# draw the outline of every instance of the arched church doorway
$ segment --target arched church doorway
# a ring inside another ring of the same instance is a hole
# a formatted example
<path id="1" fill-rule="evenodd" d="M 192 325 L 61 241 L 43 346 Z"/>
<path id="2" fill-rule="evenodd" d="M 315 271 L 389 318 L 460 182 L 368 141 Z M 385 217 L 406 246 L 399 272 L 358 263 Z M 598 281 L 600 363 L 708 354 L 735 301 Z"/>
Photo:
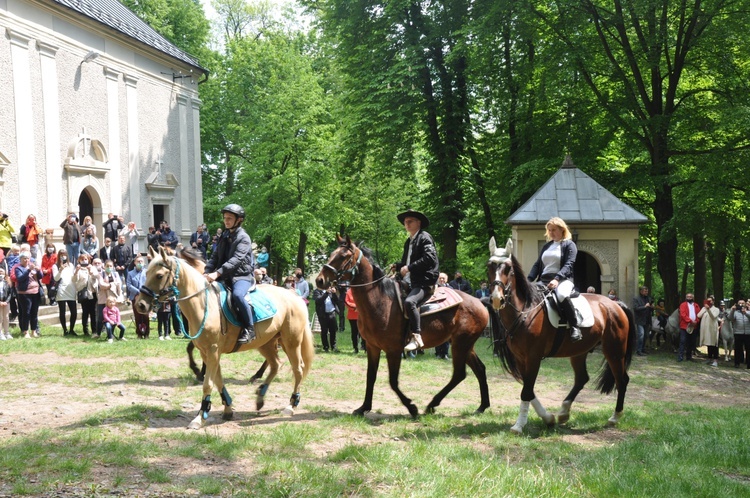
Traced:
<path id="1" fill-rule="evenodd" d="M 574 283 L 577 290 L 581 292 L 585 292 L 589 286 L 593 286 L 598 294 L 602 294 L 601 283 L 601 269 L 596 259 L 588 253 L 580 250 L 579 249 L 574 267 Z"/>
<path id="2" fill-rule="evenodd" d="M 94 204 L 91 196 L 85 188 L 81 193 L 78 200 L 79 215 L 79 222 L 82 222 L 85 217 L 90 216 L 93 220 L 94 214 Z"/>

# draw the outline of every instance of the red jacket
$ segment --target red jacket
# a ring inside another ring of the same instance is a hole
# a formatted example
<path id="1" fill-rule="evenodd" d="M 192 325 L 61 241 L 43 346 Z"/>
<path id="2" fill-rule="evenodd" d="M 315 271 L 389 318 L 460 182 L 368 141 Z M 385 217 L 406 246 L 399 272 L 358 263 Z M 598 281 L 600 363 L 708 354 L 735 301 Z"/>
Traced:
<path id="1" fill-rule="evenodd" d="M 356 308 L 356 305 L 353 298 L 352 290 L 353 289 L 349 288 L 346 293 L 345 299 L 345 303 L 347 307 L 347 320 L 358 320 L 358 312 Z"/>
<path id="2" fill-rule="evenodd" d="M 45 254 L 42 258 L 42 262 L 41 267 L 43 275 L 41 282 L 46 285 L 50 284 L 53 272 L 52 267 L 56 264 L 57 258 L 57 254 L 55 253 L 50 254 Z"/>
<path id="3" fill-rule="evenodd" d="M 679 329 L 686 329 L 691 322 L 689 315 L 689 303 L 685 302 L 681 303 L 679 307 L 679 318 L 680 316 L 679 325 Z M 692 306 L 694 307 L 696 319 L 693 323 L 693 328 L 697 327 L 700 320 L 697 316 L 700 309 L 699 305 L 693 301 Z"/>

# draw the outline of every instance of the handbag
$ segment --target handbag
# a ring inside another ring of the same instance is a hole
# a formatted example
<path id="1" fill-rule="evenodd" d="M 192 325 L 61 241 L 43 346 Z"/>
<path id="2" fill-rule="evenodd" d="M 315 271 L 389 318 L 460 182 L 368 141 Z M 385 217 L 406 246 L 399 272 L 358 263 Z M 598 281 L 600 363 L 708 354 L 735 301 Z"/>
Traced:
<path id="1" fill-rule="evenodd" d="M 78 291 L 77 295 L 78 301 L 79 303 L 86 300 L 90 300 L 94 299 L 94 297 L 93 293 L 89 290 L 88 286 L 87 286 L 82 289 L 83 290 Z"/>

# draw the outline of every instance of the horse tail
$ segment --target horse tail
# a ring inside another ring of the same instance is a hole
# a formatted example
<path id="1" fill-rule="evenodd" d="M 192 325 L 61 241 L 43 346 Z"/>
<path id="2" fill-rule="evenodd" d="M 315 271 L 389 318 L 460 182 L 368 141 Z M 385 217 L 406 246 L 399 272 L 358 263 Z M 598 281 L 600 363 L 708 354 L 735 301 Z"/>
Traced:
<path id="1" fill-rule="evenodd" d="M 625 314 L 628 322 L 627 324 L 628 330 L 625 354 L 625 368 L 623 373 L 625 375 L 631 363 L 633 352 L 636 346 L 637 336 L 637 331 L 634 314 L 632 310 L 626 306 L 623 302 L 619 301 L 618 304 Z M 603 394 L 610 394 L 614 389 L 616 385 L 616 380 L 609 363 L 604 359 L 602 371 L 597 380 L 597 388 Z M 616 324 L 616 317 L 612 316 L 614 314 L 610 313 L 608 319 L 612 324 Z"/>
<path id="2" fill-rule="evenodd" d="M 507 341 L 507 335 L 503 325 L 499 318 L 499 312 L 490 306 L 488 306 L 493 342 L 493 354 L 500 359 L 503 369 L 517 380 L 522 381 L 522 375 L 519 369 L 515 356 L 508 346 Z"/>

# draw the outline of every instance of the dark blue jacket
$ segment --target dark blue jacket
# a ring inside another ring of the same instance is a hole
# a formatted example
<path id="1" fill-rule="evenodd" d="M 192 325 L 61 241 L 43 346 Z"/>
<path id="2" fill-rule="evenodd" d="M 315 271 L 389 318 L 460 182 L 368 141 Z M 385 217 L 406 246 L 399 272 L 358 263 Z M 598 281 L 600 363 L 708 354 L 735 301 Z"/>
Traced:
<path id="1" fill-rule="evenodd" d="M 240 227 L 233 231 L 224 230 L 218 242 L 217 246 L 205 268 L 205 273 L 218 272 L 222 281 L 229 284 L 238 279 L 254 281 L 254 257 L 252 251 L 252 243 L 249 235 Z"/>
<path id="2" fill-rule="evenodd" d="M 576 244 L 571 240 L 565 239 L 561 241 L 561 258 L 560 269 L 555 276 L 549 279 L 546 283 L 556 278 L 560 282 L 567 280 L 573 280 L 573 269 L 577 255 L 577 249 Z M 543 246 L 537 259 L 528 275 L 528 280 L 533 282 L 542 277 L 541 273 L 544 268 L 544 264 L 541 259 L 542 255 L 554 242 L 550 241 Z"/>

